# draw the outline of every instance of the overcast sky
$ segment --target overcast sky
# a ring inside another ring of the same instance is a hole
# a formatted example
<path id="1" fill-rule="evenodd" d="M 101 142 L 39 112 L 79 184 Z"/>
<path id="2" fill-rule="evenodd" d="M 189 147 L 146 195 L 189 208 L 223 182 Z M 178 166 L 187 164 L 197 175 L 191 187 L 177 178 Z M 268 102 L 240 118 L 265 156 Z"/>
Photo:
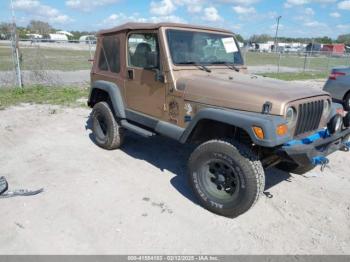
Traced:
<path id="1" fill-rule="evenodd" d="M 67 30 L 82 30 L 93 31 L 114 26 L 129 21 L 153 22 L 166 21 L 200 24 L 226 28 L 241 34 L 245 37 L 255 34 L 267 33 L 273 35 L 276 27 L 276 17 L 282 15 L 280 35 L 287 36 L 315 37 L 327 35 L 334 38 L 341 34 L 350 33 L 350 0 L 78 0 L 64 0 L 60 1 L 48 0 L 14 0 L 15 12 L 19 24 L 26 26 L 31 19 L 37 19 L 49 22 L 55 27 Z M 11 20 L 10 5 L 10 0 L 0 0 L 0 21 L 7 21 Z"/>

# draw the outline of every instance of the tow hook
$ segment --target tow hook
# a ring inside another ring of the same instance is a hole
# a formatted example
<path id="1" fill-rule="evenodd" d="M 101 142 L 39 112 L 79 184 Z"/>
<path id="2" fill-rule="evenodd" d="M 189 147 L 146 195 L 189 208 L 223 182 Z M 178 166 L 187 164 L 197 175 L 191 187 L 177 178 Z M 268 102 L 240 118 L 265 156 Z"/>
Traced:
<path id="1" fill-rule="evenodd" d="M 341 151 L 348 152 L 350 151 L 350 141 L 349 141 L 345 143 L 344 142 L 344 146 L 341 150 Z"/>
<path id="2" fill-rule="evenodd" d="M 321 167 L 321 172 L 323 172 L 325 168 L 326 168 L 329 163 L 329 159 L 325 157 L 321 156 L 317 156 L 312 159 L 312 163 L 315 165 L 320 165 Z"/>

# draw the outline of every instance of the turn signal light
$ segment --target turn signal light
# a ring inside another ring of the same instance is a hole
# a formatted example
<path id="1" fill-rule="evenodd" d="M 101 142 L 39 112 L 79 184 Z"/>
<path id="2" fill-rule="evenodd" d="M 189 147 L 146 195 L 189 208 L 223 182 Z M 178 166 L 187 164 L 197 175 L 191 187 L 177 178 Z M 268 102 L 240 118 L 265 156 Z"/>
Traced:
<path id="1" fill-rule="evenodd" d="M 347 75 L 345 73 L 341 72 L 332 72 L 329 77 L 329 80 L 337 80 L 337 76 L 338 77 Z"/>
<path id="2" fill-rule="evenodd" d="M 288 132 L 288 126 L 285 124 L 281 125 L 279 125 L 276 130 L 277 135 L 282 136 L 286 135 Z"/>
<path id="3" fill-rule="evenodd" d="M 342 116 L 343 117 L 347 116 L 346 115 L 346 113 L 343 108 L 338 108 L 336 111 L 336 113 Z"/>
<path id="4" fill-rule="evenodd" d="M 264 133 L 262 128 L 258 127 L 255 127 L 254 125 L 253 130 L 256 136 L 257 137 L 262 140 L 264 139 Z"/>

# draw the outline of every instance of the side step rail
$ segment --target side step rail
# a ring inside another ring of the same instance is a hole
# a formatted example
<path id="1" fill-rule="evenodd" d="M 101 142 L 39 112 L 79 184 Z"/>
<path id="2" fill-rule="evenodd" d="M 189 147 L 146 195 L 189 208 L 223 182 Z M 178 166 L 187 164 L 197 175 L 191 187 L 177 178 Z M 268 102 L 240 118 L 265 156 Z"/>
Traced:
<path id="1" fill-rule="evenodd" d="M 121 120 L 121 126 L 128 130 L 133 132 L 139 135 L 148 138 L 146 137 L 150 137 L 156 135 L 156 134 L 147 130 L 132 124 L 131 124 L 125 120 Z"/>

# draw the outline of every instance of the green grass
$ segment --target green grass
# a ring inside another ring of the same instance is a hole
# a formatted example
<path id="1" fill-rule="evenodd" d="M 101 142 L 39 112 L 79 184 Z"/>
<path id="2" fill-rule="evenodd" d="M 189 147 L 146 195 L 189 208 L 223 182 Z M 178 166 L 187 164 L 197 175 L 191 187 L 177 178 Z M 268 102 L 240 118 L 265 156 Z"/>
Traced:
<path id="1" fill-rule="evenodd" d="M 32 47 L 33 48 L 21 48 L 20 51 L 22 55 L 22 70 L 38 70 L 42 69 L 47 70 L 60 70 L 65 71 L 82 70 L 91 69 L 91 64 L 87 61 L 90 57 L 90 52 L 88 51 L 74 50 L 60 49 Z M 11 49 L 8 47 L 0 46 L 0 71 L 13 70 L 13 63 Z"/>
<path id="2" fill-rule="evenodd" d="M 78 99 L 83 98 L 87 98 L 88 94 L 88 88 L 68 87 L 54 87 L 36 86 L 21 89 L 19 88 L 8 88 L 0 89 L 0 108 L 5 108 L 9 106 L 16 105 L 22 103 L 50 104 L 58 105 L 73 106 L 82 106 L 82 103 L 77 102 Z"/>
<path id="3" fill-rule="evenodd" d="M 327 78 L 329 74 L 326 72 L 307 72 L 303 73 L 264 73 L 260 74 L 260 75 L 272 78 L 288 81 L 300 80 L 319 79 L 325 79 Z"/>

